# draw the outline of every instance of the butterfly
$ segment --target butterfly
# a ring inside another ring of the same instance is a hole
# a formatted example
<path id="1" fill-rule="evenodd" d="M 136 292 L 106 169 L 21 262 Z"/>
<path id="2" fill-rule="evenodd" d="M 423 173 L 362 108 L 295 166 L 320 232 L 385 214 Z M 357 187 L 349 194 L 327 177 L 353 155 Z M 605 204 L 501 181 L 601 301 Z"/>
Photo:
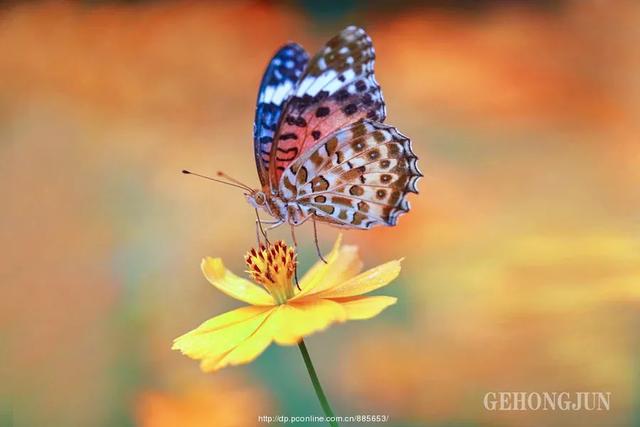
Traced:
<path id="1" fill-rule="evenodd" d="M 299 44 L 289 43 L 279 49 L 269 62 L 259 88 L 253 132 L 255 160 L 261 188 L 253 189 L 245 186 L 247 201 L 257 210 L 265 210 L 274 220 L 263 222 L 273 228 L 283 224 L 299 225 L 310 219 L 324 223 L 350 229 L 368 229 L 381 225 L 394 226 L 401 215 L 409 211 L 408 193 L 418 193 L 416 183 L 422 175 L 417 166 L 417 157 L 412 150 L 411 141 L 394 127 L 384 124 L 386 111 L 381 89 L 374 76 L 375 53 L 371 39 L 361 27 L 349 26 L 329 41 L 312 59 Z"/>

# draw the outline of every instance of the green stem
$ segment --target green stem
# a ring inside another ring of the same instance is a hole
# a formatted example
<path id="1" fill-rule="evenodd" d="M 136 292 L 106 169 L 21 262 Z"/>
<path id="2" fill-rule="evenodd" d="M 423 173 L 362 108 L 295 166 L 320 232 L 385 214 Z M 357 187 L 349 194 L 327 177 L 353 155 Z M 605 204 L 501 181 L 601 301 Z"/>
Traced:
<path id="1" fill-rule="evenodd" d="M 298 345 L 301 352 L 308 372 L 315 391 L 326 417 L 331 417 L 335 420 L 335 416 L 325 395 L 317 375 L 304 341 L 302 339 Z M 339 427 L 337 421 L 332 421 L 328 423 L 333 427 Z"/>

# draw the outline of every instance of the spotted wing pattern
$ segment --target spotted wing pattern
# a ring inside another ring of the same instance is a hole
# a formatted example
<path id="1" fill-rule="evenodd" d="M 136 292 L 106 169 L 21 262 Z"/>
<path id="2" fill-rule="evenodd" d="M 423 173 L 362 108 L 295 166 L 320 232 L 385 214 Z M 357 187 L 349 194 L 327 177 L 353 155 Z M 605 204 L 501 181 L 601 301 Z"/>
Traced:
<path id="1" fill-rule="evenodd" d="M 417 166 L 417 158 L 412 150 L 410 140 L 395 128 L 384 124 L 364 119 L 323 138 L 314 148 L 294 161 L 283 173 L 280 189 L 283 199 L 296 202 L 303 217 L 314 215 L 320 220 L 342 227 L 367 229 L 377 225 L 395 225 L 399 216 L 411 209 L 406 197 L 409 192 L 417 193 L 417 182 L 422 175 Z"/>
<path id="2" fill-rule="evenodd" d="M 268 174 L 269 162 L 273 140 L 277 125 L 280 119 L 283 107 L 288 99 L 293 95 L 293 90 L 301 76 L 309 58 L 305 50 L 297 44 L 291 43 L 282 47 L 272 58 L 263 76 L 258 96 L 254 125 L 254 153 L 259 177 L 263 187 L 268 186 Z"/>
<path id="3" fill-rule="evenodd" d="M 275 138 L 276 143 L 272 148 L 269 176 L 272 191 L 278 188 L 281 174 L 289 164 L 315 145 L 322 138 L 341 128 L 362 118 L 366 118 L 380 122 L 384 121 L 386 115 L 385 106 L 380 88 L 374 77 L 375 52 L 370 38 L 363 29 L 351 26 L 345 29 L 327 43 L 323 49 L 311 59 L 294 90 L 294 94 L 288 101 L 283 111 Z"/>

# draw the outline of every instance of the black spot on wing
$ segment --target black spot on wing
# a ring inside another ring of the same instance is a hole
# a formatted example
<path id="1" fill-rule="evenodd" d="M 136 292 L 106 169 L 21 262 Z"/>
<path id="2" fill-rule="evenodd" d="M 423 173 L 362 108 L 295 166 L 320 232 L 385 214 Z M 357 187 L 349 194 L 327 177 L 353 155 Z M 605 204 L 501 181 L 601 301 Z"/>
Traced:
<path id="1" fill-rule="evenodd" d="M 294 133 L 286 133 L 279 136 L 280 141 L 281 140 L 285 140 L 296 139 L 299 137 Z"/>
<path id="2" fill-rule="evenodd" d="M 319 117 L 324 117 L 330 114 L 330 110 L 328 107 L 324 107 L 324 106 L 318 108 L 315 113 L 316 117 L 321 118 Z"/>
<path id="3" fill-rule="evenodd" d="M 344 101 L 350 97 L 350 95 L 347 89 L 341 89 L 335 93 L 335 99 L 339 102 L 340 102 Z"/>
<path id="4" fill-rule="evenodd" d="M 355 113 L 358 109 L 356 105 L 352 103 L 347 105 L 343 108 L 343 110 L 344 114 L 348 116 L 349 116 Z"/>

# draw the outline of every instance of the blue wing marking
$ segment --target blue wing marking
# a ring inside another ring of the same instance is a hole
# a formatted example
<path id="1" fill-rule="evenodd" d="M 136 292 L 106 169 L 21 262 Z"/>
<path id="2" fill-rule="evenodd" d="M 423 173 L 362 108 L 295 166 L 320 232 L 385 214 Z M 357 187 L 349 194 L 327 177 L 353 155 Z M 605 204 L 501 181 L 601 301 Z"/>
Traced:
<path id="1" fill-rule="evenodd" d="M 293 95 L 293 91 L 309 60 L 307 52 L 298 44 L 290 43 L 278 50 L 271 60 L 263 76 L 258 95 L 254 125 L 254 151 L 258 173 L 263 187 L 268 184 L 268 169 L 273 138 L 285 103 Z"/>

